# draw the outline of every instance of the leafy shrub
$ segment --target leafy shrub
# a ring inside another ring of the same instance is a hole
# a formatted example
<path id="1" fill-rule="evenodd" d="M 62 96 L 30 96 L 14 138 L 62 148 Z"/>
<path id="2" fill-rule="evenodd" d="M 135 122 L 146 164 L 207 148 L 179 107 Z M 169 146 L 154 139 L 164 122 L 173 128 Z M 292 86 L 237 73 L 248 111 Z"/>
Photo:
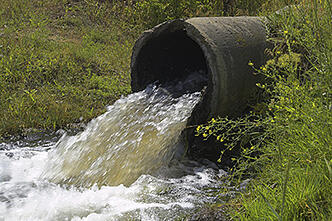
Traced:
<path id="1" fill-rule="evenodd" d="M 252 181 L 248 192 L 243 194 L 242 201 L 242 208 L 234 215 L 238 218 L 245 220 L 328 220 L 331 216 L 331 179 L 332 175 L 331 128 L 331 84 L 332 32 L 330 19 L 332 15 L 331 8 L 329 1 L 304 1 L 301 5 L 289 7 L 282 11 L 269 17 L 270 37 L 277 45 L 270 52 L 272 59 L 255 71 L 266 77 L 266 83 L 256 85 L 265 92 L 265 105 L 262 113 L 257 116 L 255 109 L 247 116 L 231 121 L 220 118 L 211 120 L 209 124 L 198 128 L 198 135 L 207 136 L 214 136 L 218 140 L 224 142 L 228 140 L 229 146 L 225 146 L 222 151 L 228 151 L 233 148 L 235 144 L 239 145 L 242 153 L 240 157 L 232 159 L 237 163 L 235 168 L 234 177 L 240 178 L 250 173 L 257 178 Z M 254 65 L 249 62 L 250 67 Z"/>
<path id="2" fill-rule="evenodd" d="M 145 28 L 150 28 L 156 25 L 165 21 L 174 19 L 183 18 L 187 18 L 197 16 L 218 16 L 222 14 L 222 11 L 218 9 L 220 9 L 221 1 L 206 0 L 202 1 L 192 0 L 145 0 L 141 1 L 138 1 L 135 6 L 136 14 L 138 21 L 143 22 Z"/>

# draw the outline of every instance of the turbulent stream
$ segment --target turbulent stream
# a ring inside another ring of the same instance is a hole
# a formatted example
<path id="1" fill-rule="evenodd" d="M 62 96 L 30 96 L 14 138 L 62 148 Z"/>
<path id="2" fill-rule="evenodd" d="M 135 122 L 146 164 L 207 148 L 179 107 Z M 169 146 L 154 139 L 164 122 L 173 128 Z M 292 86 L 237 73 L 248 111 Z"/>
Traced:
<path id="1" fill-rule="evenodd" d="M 165 88 L 150 85 L 144 90 L 120 99 L 108 108 L 106 113 L 91 121 L 84 131 L 72 136 L 60 131 L 52 135 L 36 135 L 23 139 L 0 143 L 0 220 L 48 221 L 79 220 L 169 220 L 182 219 L 186 214 L 190 214 L 206 202 L 210 202 L 214 198 L 208 196 L 207 189 L 218 186 L 217 178 L 226 174 L 221 170 L 212 169 L 215 165 L 208 162 L 204 164 L 189 160 L 183 157 L 185 149 L 181 136 L 193 109 L 199 101 L 201 96 L 200 92 L 189 92 L 179 96 L 174 96 Z"/>

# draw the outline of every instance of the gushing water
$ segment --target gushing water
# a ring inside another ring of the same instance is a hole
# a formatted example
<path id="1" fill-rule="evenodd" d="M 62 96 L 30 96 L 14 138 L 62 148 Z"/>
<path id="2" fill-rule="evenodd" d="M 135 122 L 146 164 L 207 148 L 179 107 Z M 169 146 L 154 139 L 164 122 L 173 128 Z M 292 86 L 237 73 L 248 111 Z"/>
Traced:
<path id="1" fill-rule="evenodd" d="M 75 136 L 64 135 L 58 140 L 58 136 L 45 138 L 40 142 L 25 142 L 21 141 L 5 143 L 0 143 L 0 221 L 25 220 L 46 220 L 51 221 L 74 220 L 173 220 L 193 211 L 197 206 L 212 199 L 204 194 L 205 188 L 219 185 L 215 178 L 224 172 L 214 170 L 207 166 L 184 159 L 179 160 L 174 156 L 184 152 L 181 140 L 181 134 L 184 129 L 193 109 L 200 99 L 200 92 L 192 92 L 177 96 L 170 94 L 169 90 L 154 86 L 150 86 L 143 91 L 128 96 L 119 100 L 113 105 L 109 107 L 106 113 L 90 122 L 84 131 Z"/>
<path id="2" fill-rule="evenodd" d="M 178 98 L 174 98 L 162 87 L 151 86 L 143 91 L 129 95 L 128 97 L 120 99 L 113 105 L 109 107 L 107 112 L 90 123 L 84 132 L 72 137 L 65 137 L 60 140 L 55 151 L 50 156 L 50 161 L 42 177 L 51 180 L 52 182 L 70 184 L 81 187 L 90 187 L 96 184 L 99 186 L 106 185 L 118 185 L 120 184 L 129 185 L 135 181 L 141 174 L 152 174 L 162 167 L 168 164 L 175 152 L 175 148 L 180 136 L 193 109 L 200 98 L 200 93 L 185 94 Z"/>

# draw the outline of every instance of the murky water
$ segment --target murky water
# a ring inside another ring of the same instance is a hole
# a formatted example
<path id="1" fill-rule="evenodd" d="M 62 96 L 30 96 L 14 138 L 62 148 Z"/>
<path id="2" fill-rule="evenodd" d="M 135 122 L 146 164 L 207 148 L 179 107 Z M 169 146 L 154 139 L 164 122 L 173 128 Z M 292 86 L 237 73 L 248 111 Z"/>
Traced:
<path id="1" fill-rule="evenodd" d="M 203 164 L 187 160 L 182 156 L 185 148 L 181 141 L 181 134 L 194 107 L 200 99 L 200 92 L 189 93 L 174 97 L 167 90 L 154 86 L 150 86 L 144 91 L 132 94 L 119 100 L 113 105 L 109 107 L 106 113 L 90 122 L 84 131 L 74 136 L 64 136 L 59 140 L 59 136 L 50 136 L 39 141 L 29 142 L 17 141 L 0 144 L 0 220 L 134 220 L 173 220 L 183 218 L 185 214 L 193 213 L 197 207 L 213 199 L 206 194 L 207 189 L 218 186 L 217 178 L 224 175 L 224 171 L 212 169 L 213 163 Z"/>

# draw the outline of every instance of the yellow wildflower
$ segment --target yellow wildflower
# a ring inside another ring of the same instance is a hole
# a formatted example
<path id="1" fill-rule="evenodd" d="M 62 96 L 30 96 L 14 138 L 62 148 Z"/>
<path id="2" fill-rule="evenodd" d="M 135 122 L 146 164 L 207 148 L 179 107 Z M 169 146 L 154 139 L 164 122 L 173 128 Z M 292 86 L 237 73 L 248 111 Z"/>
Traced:
<path id="1" fill-rule="evenodd" d="M 223 142 L 224 141 L 221 137 L 221 135 L 218 135 L 217 138 L 218 141 Z"/>

